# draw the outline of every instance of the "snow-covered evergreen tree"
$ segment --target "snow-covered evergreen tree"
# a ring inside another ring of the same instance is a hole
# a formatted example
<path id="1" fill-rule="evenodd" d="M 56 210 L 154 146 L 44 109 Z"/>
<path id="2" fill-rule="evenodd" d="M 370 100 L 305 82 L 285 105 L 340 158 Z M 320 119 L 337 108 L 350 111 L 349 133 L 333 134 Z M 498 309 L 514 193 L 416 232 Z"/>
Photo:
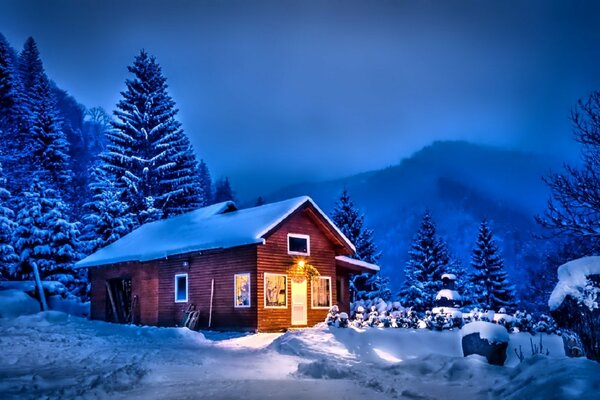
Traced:
<path id="1" fill-rule="evenodd" d="M 14 220 L 14 213 L 9 206 L 9 202 L 11 198 L 11 194 L 6 188 L 6 180 L 3 174 L 2 168 L 0 165 L 0 280 L 7 278 L 12 270 L 15 263 L 18 259 L 12 245 L 12 238 L 14 230 L 16 227 Z"/>
<path id="2" fill-rule="evenodd" d="M 16 219 L 17 227 L 14 234 L 14 248 L 20 258 L 12 275 L 18 279 L 32 279 L 32 265 L 37 265 L 41 278 L 60 281 L 70 286 L 77 282 L 72 268 L 73 264 L 79 257 L 77 250 L 79 246 L 77 237 L 78 233 L 76 224 L 68 221 L 65 204 L 60 198 L 55 190 L 48 188 L 44 182 L 35 176 L 29 190 L 20 201 L 18 214 Z"/>
<path id="3" fill-rule="evenodd" d="M 353 258 L 371 263 L 377 263 L 380 253 L 373 239 L 373 230 L 369 229 L 364 226 L 364 217 L 353 203 L 347 190 L 344 189 L 331 214 L 331 218 L 336 225 L 342 232 L 356 247 L 356 252 L 353 256 Z M 378 297 L 388 301 L 391 297 L 391 292 L 389 288 L 389 279 L 383 276 L 379 273 L 374 274 L 364 273 L 353 275 L 350 280 L 350 288 L 352 295 L 353 301 L 372 299 Z"/>
<path id="4" fill-rule="evenodd" d="M 117 120 L 114 124 L 114 130 L 107 134 L 107 151 L 100 156 L 105 162 L 105 168 L 113 177 L 118 186 L 124 190 L 125 199 L 132 213 L 139 218 L 138 224 L 160 217 L 167 217 L 199 208 L 205 201 L 200 188 L 197 162 L 191 144 L 181 128 L 181 124 L 175 118 L 178 111 L 173 100 L 168 93 L 166 80 L 156 59 L 142 50 L 128 69 L 134 76 L 126 81 L 126 88 L 114 114 Z"/>
<path id="5" fill-rule="evenodd" d="M 412 243 L 409 253 L 409 259 L 405 267 L 405 279 L 399 294 L 400 302 L 406 307 L 413 307 L 419 312 L 433 307 L 435 303 L 435 297 L 441 287 L 441 276 L 449 270 L 450 260 L 446 243 L 436 234 L 436 228 L 428 210 L 424 215 L 418 231 Z"/>
<path id="6" fill-rule="evenodd" d="M 230 184 L 229 178 L 225 176 L 225 178 L 217 180 L 215 183 L 214 194 L 214 203 L 218 203 L 226 201 L 235 201 L 234 194 Z"/>
<path id="7" fill-rule="evenodd" d="M 133 216 L 128 211 L 128 207 L 126 203 L 122 201 L 122 190 L 117 187 L 103 169 L 96 167 L 92 170 L 91 176 L 90 191 L 93 196 L 93 201 L 84 205 L 87 212 L 83 219 L 84 225 L 81 238 L 83 253 L 90 254 L 101 248 L 110 244 L 128 233 L 133 229 L 134 223 Z"/>
<path id="8" fill-rule="evenodd" d="M 47 183 L 51 184 L 65 197 L 70 196 L 70 183 L 73 176 L 70 165 L 69 146 L 61 127 L 62 121 L 58 112 L 48 79 L 44 75 L 33 89 L 34 93 L 31 98 L 37 100 L 30 105 L 32 114 L 30 133 L 33 142 L 32 161 L 36 167 L 43 171 L 43 176 Z"/>
<path id="9" fill-rule="evenodd" d="M 200 186 L 204 201 L 200 206 L 207 206 L 213 204 L 213 185 L 211 176 L 207 165 L 204 160 L 201 160 L 198 166 L 199 188 Z"/>
<path id="10" fill-rule="evenodd" d="M 489 310 L 498 311 L 501 307 L 510 308 L 514 307 L 514 289 L 509 283 L 506 271 L 504 269 L 504 263 L 488 222 L 485 219 L 480 226 L 477 241 L 473 249 L 471 261 L 471 265 L 473 269 L 473 273 L 471 280 L 473 287 L 473 301 L 478 307 Z"/>

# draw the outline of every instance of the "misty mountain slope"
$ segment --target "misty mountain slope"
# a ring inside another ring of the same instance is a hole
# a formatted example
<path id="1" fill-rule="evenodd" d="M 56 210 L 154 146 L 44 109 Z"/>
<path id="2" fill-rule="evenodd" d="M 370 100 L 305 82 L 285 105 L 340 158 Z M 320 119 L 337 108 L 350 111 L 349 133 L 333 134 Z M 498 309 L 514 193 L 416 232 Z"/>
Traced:
<path id="1" fill-rule="evenodd" d="M 451 252 L 468 265 L 471 249 L 475 240 L 479 222 L 484 217 L 491 221 L 506 260 L 509 272 L 514 281 L 520 281 L 527 266 L 537 263 L 542 244 L 531 235 L 539 229 L 533 218 L 535 214 L 543 212 L 549 192 L 540 178 L 552 169 L 560 168 L 560 162 L 544 156 L 461 142 L 436 142 L 394 166 L 333 181 L 300 184 L 284 188 L 270 196 L 269 201 L 304 194 L 312 196 L 329 213 L 339 193 L 346 187 L 357 205 L 365 212 L 367 225 L 375 229 L 375 238 L 383 253 L 381 258 L 382 272 L 392 277 L 393 288 L 398 288 L 402 280 L 402 272 L 407 259 L 409 246 L 425 208 L 430 210 L 440 233 L 448 241 Z"/>

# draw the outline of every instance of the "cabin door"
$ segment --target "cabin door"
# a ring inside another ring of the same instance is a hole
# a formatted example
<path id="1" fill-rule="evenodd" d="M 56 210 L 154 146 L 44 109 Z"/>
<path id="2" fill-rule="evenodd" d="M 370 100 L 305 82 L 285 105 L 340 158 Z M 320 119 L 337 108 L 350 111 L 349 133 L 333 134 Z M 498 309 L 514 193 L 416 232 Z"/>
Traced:
<path id="1" fill-rule="evenodd" d="M 306 278 L 291 279 L 291 325 L 307 325 L 307 282 Z"/>

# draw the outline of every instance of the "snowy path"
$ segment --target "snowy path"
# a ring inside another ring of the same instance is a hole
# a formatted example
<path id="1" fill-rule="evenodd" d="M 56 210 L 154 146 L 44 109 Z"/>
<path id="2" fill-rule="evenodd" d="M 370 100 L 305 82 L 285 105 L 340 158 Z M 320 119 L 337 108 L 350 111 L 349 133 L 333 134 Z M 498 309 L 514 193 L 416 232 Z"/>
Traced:
<path id="1" fill-rule="evenodd" d="M 526 398 L 533 399 L 592 398 L 600 392 L 600 364 L 589 361 L 561 357 L 554 338 L 546 338 L 552 356 L 532 358 L 513 368 L 490 366 L 477 359 L 460 357 L 456 333 L 398 330 L 313 329 L 284 334 L 262 334 L 207 341 L 203 335 L 185 329 L 124 326 L 85 320 L 54 312 L 0 320 L 0 399 L 52 398 L 181 399 L 209 398 L 214 399 L 312 399 L 326 398 L 347 399 L 457 399 Z M 515 337 L 515 344 L 528 342 L 528 337 Z"/>

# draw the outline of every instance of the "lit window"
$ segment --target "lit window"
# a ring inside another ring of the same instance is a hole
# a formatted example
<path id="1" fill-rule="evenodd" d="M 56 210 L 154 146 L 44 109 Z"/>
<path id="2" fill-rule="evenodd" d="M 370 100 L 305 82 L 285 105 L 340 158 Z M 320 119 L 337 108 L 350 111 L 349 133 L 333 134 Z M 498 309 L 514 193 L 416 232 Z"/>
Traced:
<path id="1" fill-rule="evenodd" d="M 312 283 L 312 308 L 331 308 L 331 277 L 314 277 Z"/>
<path id="2" fill-rule="evenodd" d="M 188 300 L 188 274 L 175 274 L 175 303 L 185 302 L 189 301 Z"/>
<path id="3" fill-rule="evenodd" d="M 250 282 L 250 275 L 248 272 L 243 274 L 234 274 L 234 306 L 237 308 L 247 308 L 251 306 L 251 302 L 250 291 L 251 287 Z"/>
<path id="4" fill-rule="evenodd" d="M 287 276 L 282 274 L 278 274 L 264 273 L 264 300 L 266 308 L 287 308 Z"/>
<path id="5" fill-rule="evenodd" d="M 288 234 L 288 254 L 303 255 L 310 255 L 310 238 L 308 235 L 296 234 Z"/>

